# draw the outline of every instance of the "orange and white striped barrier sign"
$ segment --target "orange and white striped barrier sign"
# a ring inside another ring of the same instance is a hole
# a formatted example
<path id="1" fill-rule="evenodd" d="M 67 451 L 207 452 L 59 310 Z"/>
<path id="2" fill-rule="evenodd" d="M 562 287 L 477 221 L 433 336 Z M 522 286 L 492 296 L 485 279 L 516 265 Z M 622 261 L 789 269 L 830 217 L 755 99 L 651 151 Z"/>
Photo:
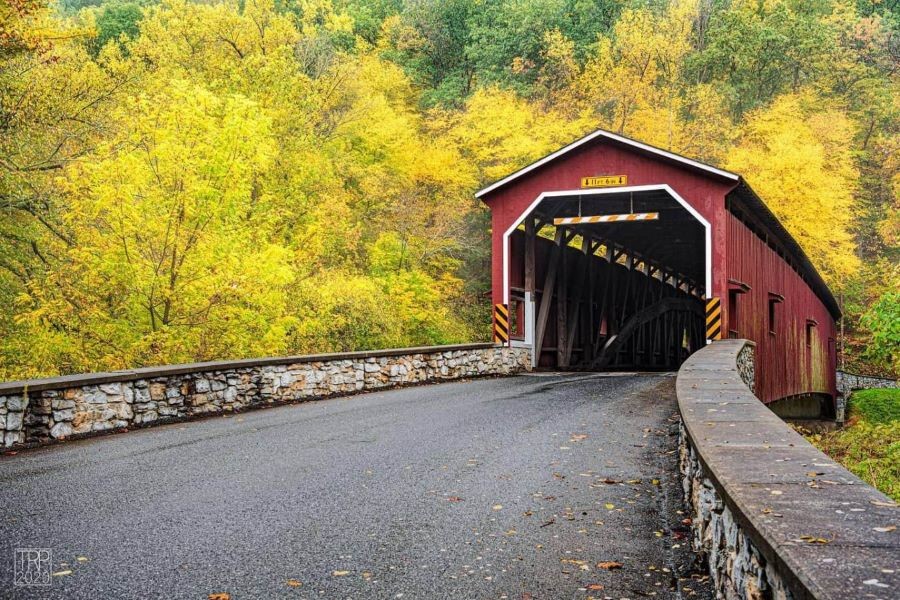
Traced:
<path id="1" fill-rule="evenodd" d="M 624 222 L 658 220 L 659 216 L 659 212 L 652 212 L 648 213 L 635 213 L 607 215 L 585 216 L 554 218 L 554 225 L 565 225 L 595 223 Z"/>

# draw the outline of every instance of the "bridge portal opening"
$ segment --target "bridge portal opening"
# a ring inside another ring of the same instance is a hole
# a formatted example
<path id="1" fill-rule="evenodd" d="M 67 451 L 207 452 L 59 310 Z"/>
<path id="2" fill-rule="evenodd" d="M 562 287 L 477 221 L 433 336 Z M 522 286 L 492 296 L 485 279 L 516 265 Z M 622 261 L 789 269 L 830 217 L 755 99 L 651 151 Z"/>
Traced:
<path id="1" fill-rule="evenodd" d="M 710 225 L 667 185 L 548 192 L 540 195 L 504 236 L 504 295 L 511 315 L 511 342 L 531 347 L 534 367 L 581 370 L 669 370 L 677 368 L 688 356 L 706 343 L 703 299 L 711 283 Z"/>

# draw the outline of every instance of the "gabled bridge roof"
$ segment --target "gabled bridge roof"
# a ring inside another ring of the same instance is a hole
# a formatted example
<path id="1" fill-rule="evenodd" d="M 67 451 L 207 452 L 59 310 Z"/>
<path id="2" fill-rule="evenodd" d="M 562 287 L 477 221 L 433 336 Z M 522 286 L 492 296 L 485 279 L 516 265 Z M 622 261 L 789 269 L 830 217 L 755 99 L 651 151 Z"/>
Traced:
<path id="1" fill-rule="evenodd" d="M 728 200 L 742 208 L 747 217 L 753 221 L 752 228 L 781 254 L 783 259 L 790 264 L 815 292 L 835 319 L 840 318 L 841 312 L 837 301 L 818 271 L 799 244 L 741 175 L 602 129 L 597 130 L 522 168 L 476 192 L 475 197 L 486 201 L 493 192 L 511 185 L 524 176 L 538 171 L 547 164 L 561 159 L 576 150 L 595 142 L 606 142 L 627 150 L 659 160 L 712 179 L 729 182 L 734 186 L 727 195 Z"/>

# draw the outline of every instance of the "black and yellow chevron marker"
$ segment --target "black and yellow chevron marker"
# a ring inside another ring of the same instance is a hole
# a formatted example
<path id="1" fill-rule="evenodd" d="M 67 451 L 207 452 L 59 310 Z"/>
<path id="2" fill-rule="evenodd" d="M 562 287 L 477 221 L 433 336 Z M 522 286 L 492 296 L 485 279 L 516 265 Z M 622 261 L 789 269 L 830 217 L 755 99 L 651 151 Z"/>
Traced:
<path id="1" fill-rule="evenodd" d="M 719 298 L 714 297 L 706 300 L 706 338 L 710 340 L 721 340 L 721 303 Z"/>
<path id="2" fill-rule="evenodd" d="M 502 303 L 494 304 L 493 317 L 493 342 L 504 344 L 509 341 L 509 313 L 507 305 Z"/>

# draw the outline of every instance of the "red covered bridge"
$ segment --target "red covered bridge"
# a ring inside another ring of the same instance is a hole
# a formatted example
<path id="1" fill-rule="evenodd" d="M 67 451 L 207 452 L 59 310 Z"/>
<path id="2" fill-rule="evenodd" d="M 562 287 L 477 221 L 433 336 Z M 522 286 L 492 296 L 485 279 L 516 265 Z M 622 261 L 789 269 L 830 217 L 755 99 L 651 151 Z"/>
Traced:
<path id="1" fill-rule="evenodd" d="M 807 412 L 831 412 L 835 393 L 835 321 L 840 315 L 838 304 L 807 256 L 741 176 L 599 129 L 476 193 L 492 210 L 493 246 L 492 268 L 495 335 L 503 342 L 531 347 L 534 366 L 564 369 L 673 369 L 700 346 L 720 337 L 745 337 L 757 343 L 757 394 L 764 402 Z"/>

